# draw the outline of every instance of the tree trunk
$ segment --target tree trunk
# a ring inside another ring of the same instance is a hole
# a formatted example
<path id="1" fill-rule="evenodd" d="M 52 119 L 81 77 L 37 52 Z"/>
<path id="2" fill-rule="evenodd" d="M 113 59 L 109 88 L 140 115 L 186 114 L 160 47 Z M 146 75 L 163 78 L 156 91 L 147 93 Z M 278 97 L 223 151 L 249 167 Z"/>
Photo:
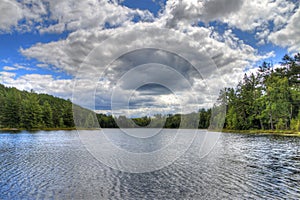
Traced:
<path id="1" fill-rule="evenodd" d="M 259 119 L 261 129 L 264 130 L 264 127 L 261 119 Z"/>

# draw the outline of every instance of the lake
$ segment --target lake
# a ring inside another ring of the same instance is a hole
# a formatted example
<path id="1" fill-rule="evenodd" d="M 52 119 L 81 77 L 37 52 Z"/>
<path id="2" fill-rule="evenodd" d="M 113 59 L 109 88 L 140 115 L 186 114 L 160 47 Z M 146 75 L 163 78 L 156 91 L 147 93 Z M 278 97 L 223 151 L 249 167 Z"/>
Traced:
<path id="1" fill-rule="evenodd" d="M 175 161 L 168 165 L 157 170 L 141 173 L 131 173 L 125 170 L 121 171 L 100 162 L 83 144 L 81 137 L 77 131 L 44 131 L 29 133 L 24 131 L 16 134 L 1 132 L 0 137 L 0 199 L 84 199 L 225 199 L 300 199 L 300 137 L 287 137 L 268 135 L 254 135 L 221 133 L 211 152 L 205 157 L 199 155 L 199 147 L 203 142 L 203 131 L 198 131 L 189 149 Z M 119 130 L 106 130 L 106 133 L 111 133 L 108 137 L 120 148 L 124 148 L 129 151 L 141 153 L 154 152 L 166 145 L 173 138 L 175 130 L 167 130 L 162 133 L 149 138 L 142 136 L 128 141 L 129 136 L 123 136 Z M 162 159 L 158 158 L 150 161 L 156 165 Z M 140 132 L 143 136 L 144 129 L 137 129 L 136 133 Z M 111 152 L 105 145 L 105 152 Z M 179 143 L 176 148 L 183 148 Z M 163 161 L 169 159 L 163 157 Z M 190 137 L 188 133 L 186 137 Z"/>

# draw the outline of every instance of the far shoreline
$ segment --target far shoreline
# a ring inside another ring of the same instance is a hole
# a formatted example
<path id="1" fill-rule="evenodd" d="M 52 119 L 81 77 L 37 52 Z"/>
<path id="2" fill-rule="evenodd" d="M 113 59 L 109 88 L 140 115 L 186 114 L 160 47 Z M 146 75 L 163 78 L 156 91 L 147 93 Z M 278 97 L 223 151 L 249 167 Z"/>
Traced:
<path id="1" fill-rule="evenodd" d="M 245 130 L 237 130 L 227 129 L 223 129 L 221 130 L 216 130 L 216 132 L 231 133 L 240 134 L 259 135 L 269 135 L 288 136 L 299 136 L 300 138 L 300 132 L 293 130 L 261 130 L 257 129 Z M 81 128 L 72 127 L 68 128 L 40 128 L 34 129 L 14 128 L 0 128 L 0 132 L 6 132 L 4 131 L 10 132 L 12 132 L 17 131 L 15 132 L 24 131 L 32 132 L 41 131 L 64 131 L 83 130 L 101 130 L 101 128 Z M 215 130 L 203 129 L 194 129 L 197 130 L 204 130 L 213 131 Z M 105 129 L 120 129 L 118 128 L 102 128 Z M 166 128 L 169 129 L 171 128 Z"/>

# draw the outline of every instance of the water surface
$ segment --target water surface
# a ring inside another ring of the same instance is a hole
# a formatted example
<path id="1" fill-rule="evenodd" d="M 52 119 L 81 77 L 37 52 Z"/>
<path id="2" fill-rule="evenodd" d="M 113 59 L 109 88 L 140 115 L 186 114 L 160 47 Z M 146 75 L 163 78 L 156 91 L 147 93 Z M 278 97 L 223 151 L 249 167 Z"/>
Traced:
<path id="1" fill-rule="evenodd" d="M 54 131 L 46 132 L 42 131 L 34 133 L 23 132 L 16 134 L 0 133 L 0 199 L 131 199 L 247 199 L 300 199 L 300 137 L 286 137 L 266 135 L 251 135 L 222 133 L 213 151 L 203 159 L 199 157 L 199 146 L 201 137 L 197 137 L 190 150 L 171 165 L 156 171 L 145 173 L 131 173 L 119 171 L 106 166 L 93 157 L 82 144 L 76 131 Z M 142 151 L 158 149 L 171 138 L 173 130 L 169 130 L 159 139 L 159 143 L 150 140 L 129 145 Z M 112 137 L 122 145 L 123 138 L 120 134 L 112 133 Z"/>

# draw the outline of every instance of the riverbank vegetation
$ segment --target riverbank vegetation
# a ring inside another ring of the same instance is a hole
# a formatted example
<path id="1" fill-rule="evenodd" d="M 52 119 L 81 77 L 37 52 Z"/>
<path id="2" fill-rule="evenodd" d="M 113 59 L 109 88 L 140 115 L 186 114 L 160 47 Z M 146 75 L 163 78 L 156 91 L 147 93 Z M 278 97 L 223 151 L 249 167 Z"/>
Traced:
<path id="1" fill-rule="evenodd" d="M 220 92 L 219 98 L 226 107 L 226 116 L 224 128 L 228 130 L 279 130 L 289 130 L 293 132 L 300 132 L 300 66 L 300 55 L 299 53 L 292 57 L 286 55 L 282 60 L 280 67 L 276 68 L 265 62 L 259 67 L 259 71 L 255 74 L 245 75 L 243 80 L 238 84 L 236 88 L 226 88 Z"/>

